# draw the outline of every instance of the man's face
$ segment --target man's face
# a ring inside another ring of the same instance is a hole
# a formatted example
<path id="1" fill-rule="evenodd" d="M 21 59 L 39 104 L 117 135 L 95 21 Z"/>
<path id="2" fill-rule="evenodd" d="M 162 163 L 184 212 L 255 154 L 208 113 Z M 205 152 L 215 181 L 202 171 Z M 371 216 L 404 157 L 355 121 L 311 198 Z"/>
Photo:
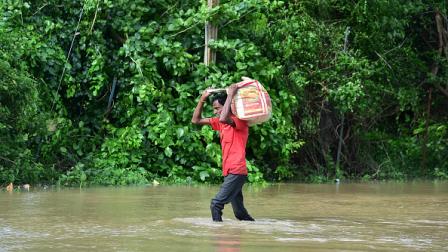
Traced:
<path id="1" fill-rule="evenodd" d="M 214 114 L 219 116 L 220 115 L 222 111 L 223 105 L 222 105 L 217 101 L 219 100 L 215 100 L 213 103 L 213 112 Z"/>

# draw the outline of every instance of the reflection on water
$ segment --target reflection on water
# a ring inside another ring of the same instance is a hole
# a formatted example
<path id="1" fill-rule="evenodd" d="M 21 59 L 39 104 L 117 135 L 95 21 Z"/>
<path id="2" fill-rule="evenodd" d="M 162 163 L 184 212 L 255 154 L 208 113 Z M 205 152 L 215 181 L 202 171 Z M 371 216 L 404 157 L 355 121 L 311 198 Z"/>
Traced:
<path id="1" fill-rule="evenodd" d="M 234 219 L 231 207 L 224 209 L 224 223 L 212 223 L 208 207 L 210 200 L 219 188 L 211 186 L 175 186 L 71 189 L 57 190 L 34 190 L 27 192 L 0 193 L 0 251 L 76 251 L 81 249 L 99 251 L 288 251 L 448 251 L 448 183 L 384 183 L 380 184 L 350 184 L 328 185 L 284 184 L 263 187 L 247 187 L 245 193 L 245 204 L 255 218 L 256 222 L 241 222 Z"/>

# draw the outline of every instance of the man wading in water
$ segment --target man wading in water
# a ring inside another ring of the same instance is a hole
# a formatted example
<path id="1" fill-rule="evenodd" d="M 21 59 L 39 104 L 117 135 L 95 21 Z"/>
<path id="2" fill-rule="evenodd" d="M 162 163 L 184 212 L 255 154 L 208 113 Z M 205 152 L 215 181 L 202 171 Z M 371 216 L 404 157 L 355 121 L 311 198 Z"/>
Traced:
<path id="1" fill-rule="evenodd" d="M 247 170 L 245 156 L 245 151 L 249 130 L 247 122 L 239 119 L 231 113 L 231 103 L 237 90 L 237 85 L 231 85 L 228 89 L 228 94 L 217 94 L 212 98 L 213 110 L 214 114 L 218 116 L 213 118 L 202 118 L 202 113 L 203 105 L 211 93 L 207 90 L 204 91 L 195 109 L 192 119 L 192 124 L 205 125 L 211 125 L 213 130 L 219 131 L 222 151 L 222 168 L 224 180 L 220 190 L 212 200 L 210 207 L 213 221 L 222 222 L 222 212 L 224 205 L 230 202 L 232 206 L 235 216 L 239 220 L 250 221 L 254 221 L 245 208 L 243 202 L 242 188 L 247 178 Z"/>

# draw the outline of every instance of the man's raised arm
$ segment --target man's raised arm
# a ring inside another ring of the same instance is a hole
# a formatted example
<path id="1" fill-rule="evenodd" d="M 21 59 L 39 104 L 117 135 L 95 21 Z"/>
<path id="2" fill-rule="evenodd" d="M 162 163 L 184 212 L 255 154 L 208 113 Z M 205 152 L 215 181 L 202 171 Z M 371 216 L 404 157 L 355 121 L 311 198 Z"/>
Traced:
<path id="1" fill-rule="evenodd" d="M 202 118 L 202 114 L 203 106 L 207 99 L 207 98 L 210 94 L 207 89 L 202 94 L 197 105 L 193 114 L 191 122 L 194 124 L 201 125 L 211 124 L 210 123 L 210 119 L 208 118 Z"/>
<path id="2" fill-rule="evenodd" d="M 235 95 L 238 88 L 236 84 L 232 84 L 228 89 L 227 98 L 223 107 L 219 120 L 221 123 L 225 123 L 230 125 L 233 127 L 235 127 L 236 126 L 234 121 L 232 120 L 230 116 L 231 114 L 231 105 L 234 95 Z"/>

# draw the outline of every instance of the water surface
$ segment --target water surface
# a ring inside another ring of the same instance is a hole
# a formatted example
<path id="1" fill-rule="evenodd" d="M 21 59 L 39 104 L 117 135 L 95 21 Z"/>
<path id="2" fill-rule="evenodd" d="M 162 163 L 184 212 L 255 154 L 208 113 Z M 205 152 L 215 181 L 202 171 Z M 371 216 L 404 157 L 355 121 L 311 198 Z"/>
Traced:
<path id="1" fill-rule="evenodd" d="M 245 186 L 244 191 L 246 207 L 257 222 L 241 222 L 234 219 L 230 204 L 224 210 L 224 223 L 215 223 L 211 221 L 209 210 L 210 200 L 218 190 L 218 186 L 163 186 L 107 188 L 32 190 L 28 192 L 0 192 L 0 251 L 191 251 L 448 251 L 448 183 L 396 183 L 327 185 L 281 184 L 263 187 Z"/>

